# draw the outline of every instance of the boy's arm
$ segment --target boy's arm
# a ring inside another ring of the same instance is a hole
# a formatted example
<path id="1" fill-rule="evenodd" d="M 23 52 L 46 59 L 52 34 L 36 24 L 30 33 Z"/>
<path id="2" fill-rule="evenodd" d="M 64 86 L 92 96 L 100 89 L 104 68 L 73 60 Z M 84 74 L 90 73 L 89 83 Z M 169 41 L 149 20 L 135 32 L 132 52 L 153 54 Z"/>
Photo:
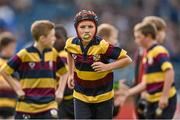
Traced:
<path id="1" fill-rule="evenodd" d="M 171 87 L 174 81 L 174 70 L 172 65 L 170 61 L 170 57 L 168 51 L 163 47 L 159 47 L 159 51 L 161 51 L 156 53 L 158 55 L 156 55 L 159 61 L 160 67 L 161 65 L 161 69 L 165 74 L 164 83 L 161 97 L 159 101 L 159 105 L 158 103 L 159 108 L 164 109 L 166 107 L 167 107 L 168 104 L 169 94 Z"/>
<path id="2" fill-rule="evenodd" d="M 66 72 L 63 76 L 62 74 L 59 80 L 58 87 L 56 91 L 56 101 L 61 102 L 63 98 L 64 94 L 65 86 L 66 88 L 67 78 L 68 74 Z"/>
<path id="3" fill-rule="evenodd" d="M 131 58 L 127 55 L 127 53 L 124 49 L 117 47 L 114 46 L 110 44 L 104 40 L 103 39 L 100 43 L 101 48 L 103 56 L 107 56 L 105 57 L 110 60 L 111 59 L 113 59 L 117 61 L 107 64 L 105 64 L 101 62 L 96 62 L 92 64 L 92 68 L 97 72 L 104 72 L 106 71 L 115 69 L 124 67 L 131 63 L 132 62 Z"/>
<path id="4" fill-rule="evenodd" d="M 72 89 L 74 88 L 74 70 L 73 72 L 74 68 L 74 61 L 70 53 L 69 52 L 67 57 L 68 69 L 68 87 Z"/>
<path id="5" fill-rule="evenodd" d="M 27 50 L 23 49 L 22 50 L 12 57 L 11 58 L 7 63 L 8 64 L 4 64 L 1 68 L 0 72 L 1 74 L 8 83 L 14 90 L 20 98 L 25 96 L 25 94 L 21 87 L 20 82 L 14 79 L 11 75 L 12 74 L 19 69 L 22 63 L 22 59 L 26 53 L 26 51 Z"/>
<path id="6" fill-rule="evenodd" d="M 114 70 L 115 69 L 124 67 L 128 65 L 133 61 L 131 59 L 127 54 L 126 57 L 119 59 L 114 62 L 113 62 L 106 64 L 105 64 L 101 62 L 96 62 L 92 64 L 93 69 L 97 72 L 102 72 L 110 70 Z"/>
<path id="7" fill-rule="evenodd" d="M 24 91 L 23 91 L 19 82 L 9 75 L 3 70 L 1 70 L 1 74 L 8 83 L 14 90 L 18 96 L 19 98 L 23 98 L 25 95 Z"/>
<path id="8" fill-rule="evenodd" d="M 137 94 L 145 90 L 146 86 L 146 84 L 145 80 L 142 80 L 142 82 L 135 86 L 130 89 L 129 88 L 128 96 L 132 96 Z"/>
<path id="9" fill-rule="evenodd" d="M 159 106 L 162 110 L 163 109 L 168 105 L 169 92 L 171 88 L 172 84 L 174 81 L 174 70 L 173 69 L 169 69 L 165 71 L 165 80 L 163 88 L 162 95 L 159 102 Z"/>
<path id="10" fill-rule="evenodd" d="M 132 88 L 129 89 L 127 86 L 124 86 L 124 88 L 120 87 L 120 88 L 116 96 L 118 97 L 116 98 L 115 99 L 115 104 L 120 104 L 122 106 L 128 97 L 135 95 L 143 91 L 144 89 L 145 91 L 146 85 L 145 81 L 142 81 L 141 83 L 137 85 Z M 121 85 L 125 85 L 123 84 L 121 83 Z M 125 92 L 127 93 L 124 93 Z"/>
<path id="11" fill-rule="evenodd" d="M 124 103 L 127 98 L 127 92 L 124 92 L 129 90 L 129 88 L 125 83 L 124 85 L 124 80 L 119 80 L 119 88 L 114 90 L 115 94 L 114 92 L 115 96 L 114 94 L 114 105 L 116 106 L 120 106 L 118 105 L 123 106 Z"/>

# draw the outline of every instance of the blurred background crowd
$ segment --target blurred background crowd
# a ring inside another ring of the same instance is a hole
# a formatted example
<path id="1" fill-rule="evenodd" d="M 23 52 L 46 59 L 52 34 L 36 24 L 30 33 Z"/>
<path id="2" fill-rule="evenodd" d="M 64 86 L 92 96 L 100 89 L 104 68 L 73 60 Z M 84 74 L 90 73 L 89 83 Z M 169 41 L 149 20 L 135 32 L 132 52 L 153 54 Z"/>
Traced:
<path id="1" fill-rule="evenodd" d="M 17 46 L 17 51 L 18 51 L 28 44 L 31 40 L 30 27 L 33 21 L 41 19 L 47 19 L 52 21 L 58 24 L 63 24 L 68 31 L 68 35 L 71 36 L 75 35 L 75 32 L 73 24 L 73 18 L 76 12 L 83 9 L 87 9 L 95 11 L 99 17 L 99 23 L 109 23 L 114 25 L 118 28 L 119 32 L 119 44 L 121 47 L 126 49 L 132 58 L 134 57 L 134 51 L 136 51 L 137 47 L 134 42 L 133 31 L 133 26 L 137 23 L 141 21 L 145 16 L 153 15 L 162 17 L 167 23 L 167 35 L 165 45 L 169 50 L 171 55 L 171 59 L 174 65 L 176 73 L 175 80 L 177 89 L 180 89 L 180 42 L 180 0 L 0 0 L 0 32 L 5 31 L 9 31 L 16 35 L 18 45 Z M 124 79 L 127 79 L 128 83 L 131 84 L 133 77 L 133 64 L 124 70 L 120 72 L 123 72 L 119 75 Z"/>

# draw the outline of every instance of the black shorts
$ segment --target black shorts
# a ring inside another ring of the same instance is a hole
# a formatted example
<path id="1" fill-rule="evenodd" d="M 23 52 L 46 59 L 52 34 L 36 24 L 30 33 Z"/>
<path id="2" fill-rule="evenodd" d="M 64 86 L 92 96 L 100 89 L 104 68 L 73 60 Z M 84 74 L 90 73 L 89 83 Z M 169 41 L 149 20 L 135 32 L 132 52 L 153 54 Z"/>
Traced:
<path id="1" fill-rule="evenodd" d="M 29 113 L 17 112 L 15 114 L 15 119 L 58 119 L 58 113 L 57 109 L 51 109 L 49 110 L 44 112 L 33 114 Z"/>
<path id="2" fill-rule="evenodd" d="M 74 119 L 74 108 L 73 99 L 69 99 L 71 100 L 64 100 L 60 103 L 62 104 L 59 104 L 59 118 L 62 119 Z"/>
<path id="3" fill-rule="evenodd" d="M 113 115 L 113 107 L 114 109 L 113 103 L 113 99 L 108 100 L 100 103 L 86 103 L 77 99 L 74 99 L 74 104 L 75 118 L 78 119 L 112 119 Z"/>
<path id="4" fill-rule="evenodd" d="M 6 119 L 10 117 L 14 116 L 15 112 L 15 108 L 11 107 L 0 107 L 0 117 Z"/>
<path id="5" fill-rule="evenodd" d="M 169 99 L 168 106 L 163 110 L 161 115 L 157 116 L 156 114 L 156 110 L 158 107 L 158 102 L 152 103 L 148 103 L 148 107 L 146 117 L 148 119 L 172 119 L 175 113 L 176 109 L 177 100 L 177 96 L 176 95 L 174 96 L 173 97 Z"/>

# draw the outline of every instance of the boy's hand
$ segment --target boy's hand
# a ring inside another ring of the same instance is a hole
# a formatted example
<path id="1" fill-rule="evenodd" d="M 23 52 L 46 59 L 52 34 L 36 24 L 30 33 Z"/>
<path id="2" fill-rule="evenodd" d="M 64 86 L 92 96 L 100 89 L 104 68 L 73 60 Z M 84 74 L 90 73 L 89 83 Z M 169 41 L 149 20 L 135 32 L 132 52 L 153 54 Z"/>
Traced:
<path id="1" fill-rule="evenodd" d="M 147 99 L 147 98 L 149 94 L 145 91 L 141 92 L 141 98 L 143 99 Z"/>
<path id="2" fill-rule="evenodd" d="M 115 98 L 114 103 L 115 106 L 121 105 L 119 106 L 123 106 L 124 102 L 125 102 L 129 95 L 128 91 L 129 93 L 129 87 L 123 83 L 121 81 L 120 86 L 121 87 L 117 90 L 115 90 L 115 96 L 114 100 Z"/>
<path id="3" fill-rule="evenodd" d="M 101 62 L 95 62 L 91 65 L 93 69 L 97 72 L 103 72 L 107 71 L 111 69 L 109 65 L 107 64 L 105 64 Z"/>
<path id="4" fill-rule="evenodd" d="M 71 89 L 75 88 L 74 87 L 74 78 L 73 77 L 69 77 L 68 80 L 68 87 Z"/>
<path id="5" fill-rule="evenodd" d="M 63 92 L 59 91 L 56 91 L 55 96 L 57 98 L 55 98 L 58 103 L 59 103 L 63 100 L 63 96 L 64 96 Z"/>
<path id="6" fill-rule="evenodd" d="M 159 108 L 163 109 L 167 107 L 168 105 L 168 97 L 161 96 L 160 100 L 159 101 L 159 105 L 158 103 Z"/>
<path id="7" fill-rule="evenodd" d="M 122 94 L 120 95 L 116 95 L 119 93 L 115 92 L 116 96 L 115 94 L 114 103 L 115 106 L 120 106 L 118 105 L 123 106 L 127 98 L 127 96 Z"/>
<path id="8" fill-rule="evenodd" d="M 25 92 L 22 90 L 17 90 L 16 93 L 17 94 L 19 99 L 24 99 L 25 95 Z"/>

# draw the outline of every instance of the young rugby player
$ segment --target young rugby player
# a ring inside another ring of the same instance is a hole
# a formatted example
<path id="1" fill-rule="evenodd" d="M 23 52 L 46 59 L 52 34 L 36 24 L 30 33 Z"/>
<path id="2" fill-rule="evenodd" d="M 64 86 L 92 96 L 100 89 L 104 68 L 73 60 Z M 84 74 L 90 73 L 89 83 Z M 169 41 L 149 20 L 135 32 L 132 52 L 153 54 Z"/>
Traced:
<path id="1" fill-rule="evenodd" d="M 76 14 L 74 21 L 74 25 L 77 33 L 77 37 L 69 38 L 66 43 L 65 49 L 68 53 L 68 60 L 69 76 L 68 83 L 69 87 L 73 88 L 74 86 L 74 90 L 73 97 L 74 97 L 75 117 L 77 119 L 89 119 L 93 118 L 100 119 L 104 118 L 105 119 L 111 119 L 113 115 L 113 99 L 114 95 L 113 84 L 113 74 L 112 70 L 118 68 L 126 66 L 131 63 L 131 59 L 129 57 L 126 53 L 126 51 L 120 48 L 115 47 L 99 37 L 96 36 L 97 29 L 98 19 L 96 15 L 93 11 L 83 10 Z M 109 59 L 114 59 L 117 61 L 109 63 Z"/>
<path id="2" fill-rule="evenodd" d="M 146 100 L 148 103 L 146 118 L 149 119 L 157 118 L 166 119 L 172 119 L 176 109 L 176 89 L 174 85 L 174 70 L 172 65 L 169 59 L 169 54 L 167 50 L 161 45 L 160 46 L 156 40 L 156 35 L 157 31 L 155 25 L 150 23 L 144 22 L 137 24 L 134 29 L 135 42 L 140 46 L 141 46 L 147 50 L 147 52 L 145 58 L 145 71 L 143 77 L 142 82 L 136 86 L 130 89 L 128 95 L 134 95 L 146 89 L 147 93 Z"/>
<path id="3" fill-rule="evenodd" d="M 156 26 L 157 30 L 156 36 L 157 36 L 156 38 L 157 42 L 161 44 L 163 43 L 165 39 L 165 37 L 166 33 L 165 35 L 166 26 L 167 26 L 165 22 L 162 18 L 155 16 L 148 16 L 143 19 L 143 22 L 150 23 L 154 24 Z M 142 78 L 144 71 L 145 64 L 143 63 L 143 59 L 144 59 L 146 54 L 146 50 L 144 49 L 145 48 L 139 47 L 138 52 L 137 50 L 135 57 L 136 55 L 135 60 L 135 82 L 134 86 L 135 85 L 139 84 L 142 80 Z M 136 107 L 136 112 L 137 118 L 141 119 L 145 119 L 144 112 L 147 106 L 146 99 L 145 101 L 146 92 L 144 92 L 138 95 L 137 96 L 135 100 L 136 104 L 135 103 Z"/>
<path id="4" fill-rule="evenodd" d="M 15 108 L 17 96 L 14 90 L 8 84 L 1 75 L 0 80 L 0 119 L 13 119 L 15 111 Z M 0 67 L 1 67 L 14 55 L 16 47 L 16 40 L 14 36 L 10 33 L 8 32 L 2 32 L 0 35 Z M 13 77 L 15 77 L 14 74 Z"/>
<path id="5" fill-rule="evenodd" d="M 66 68 L 64 64 L 60 58 L 58 52 L 52 47 L 56 39 L 55 34 L 54 24 L 47 20 L 40 20 L 34 22 L 31 27 L 31 32 L 34 39 L 35 40 L 33 45 L 24 49 L 23 49 L 8 61 L 7 65 L 3 66 L 1 73 L 6 80 L 16 92 L 19 98 L 16 105 L 16 112 L 15 119 L 51 119 L 58 118 L 58 111 L 57 113 L 58 106 L 56 100 L 61 100 L 61 90 L 60 85 L 57 89 L 56 74 L 62 75 L 60 80 L 66 79 L 67 75 L 65 73 L 67 72 Z M 15 71 L 19 73 L 20 79 L 18 84 L 15 83 L 13 78 L 10 75 Z"/>

